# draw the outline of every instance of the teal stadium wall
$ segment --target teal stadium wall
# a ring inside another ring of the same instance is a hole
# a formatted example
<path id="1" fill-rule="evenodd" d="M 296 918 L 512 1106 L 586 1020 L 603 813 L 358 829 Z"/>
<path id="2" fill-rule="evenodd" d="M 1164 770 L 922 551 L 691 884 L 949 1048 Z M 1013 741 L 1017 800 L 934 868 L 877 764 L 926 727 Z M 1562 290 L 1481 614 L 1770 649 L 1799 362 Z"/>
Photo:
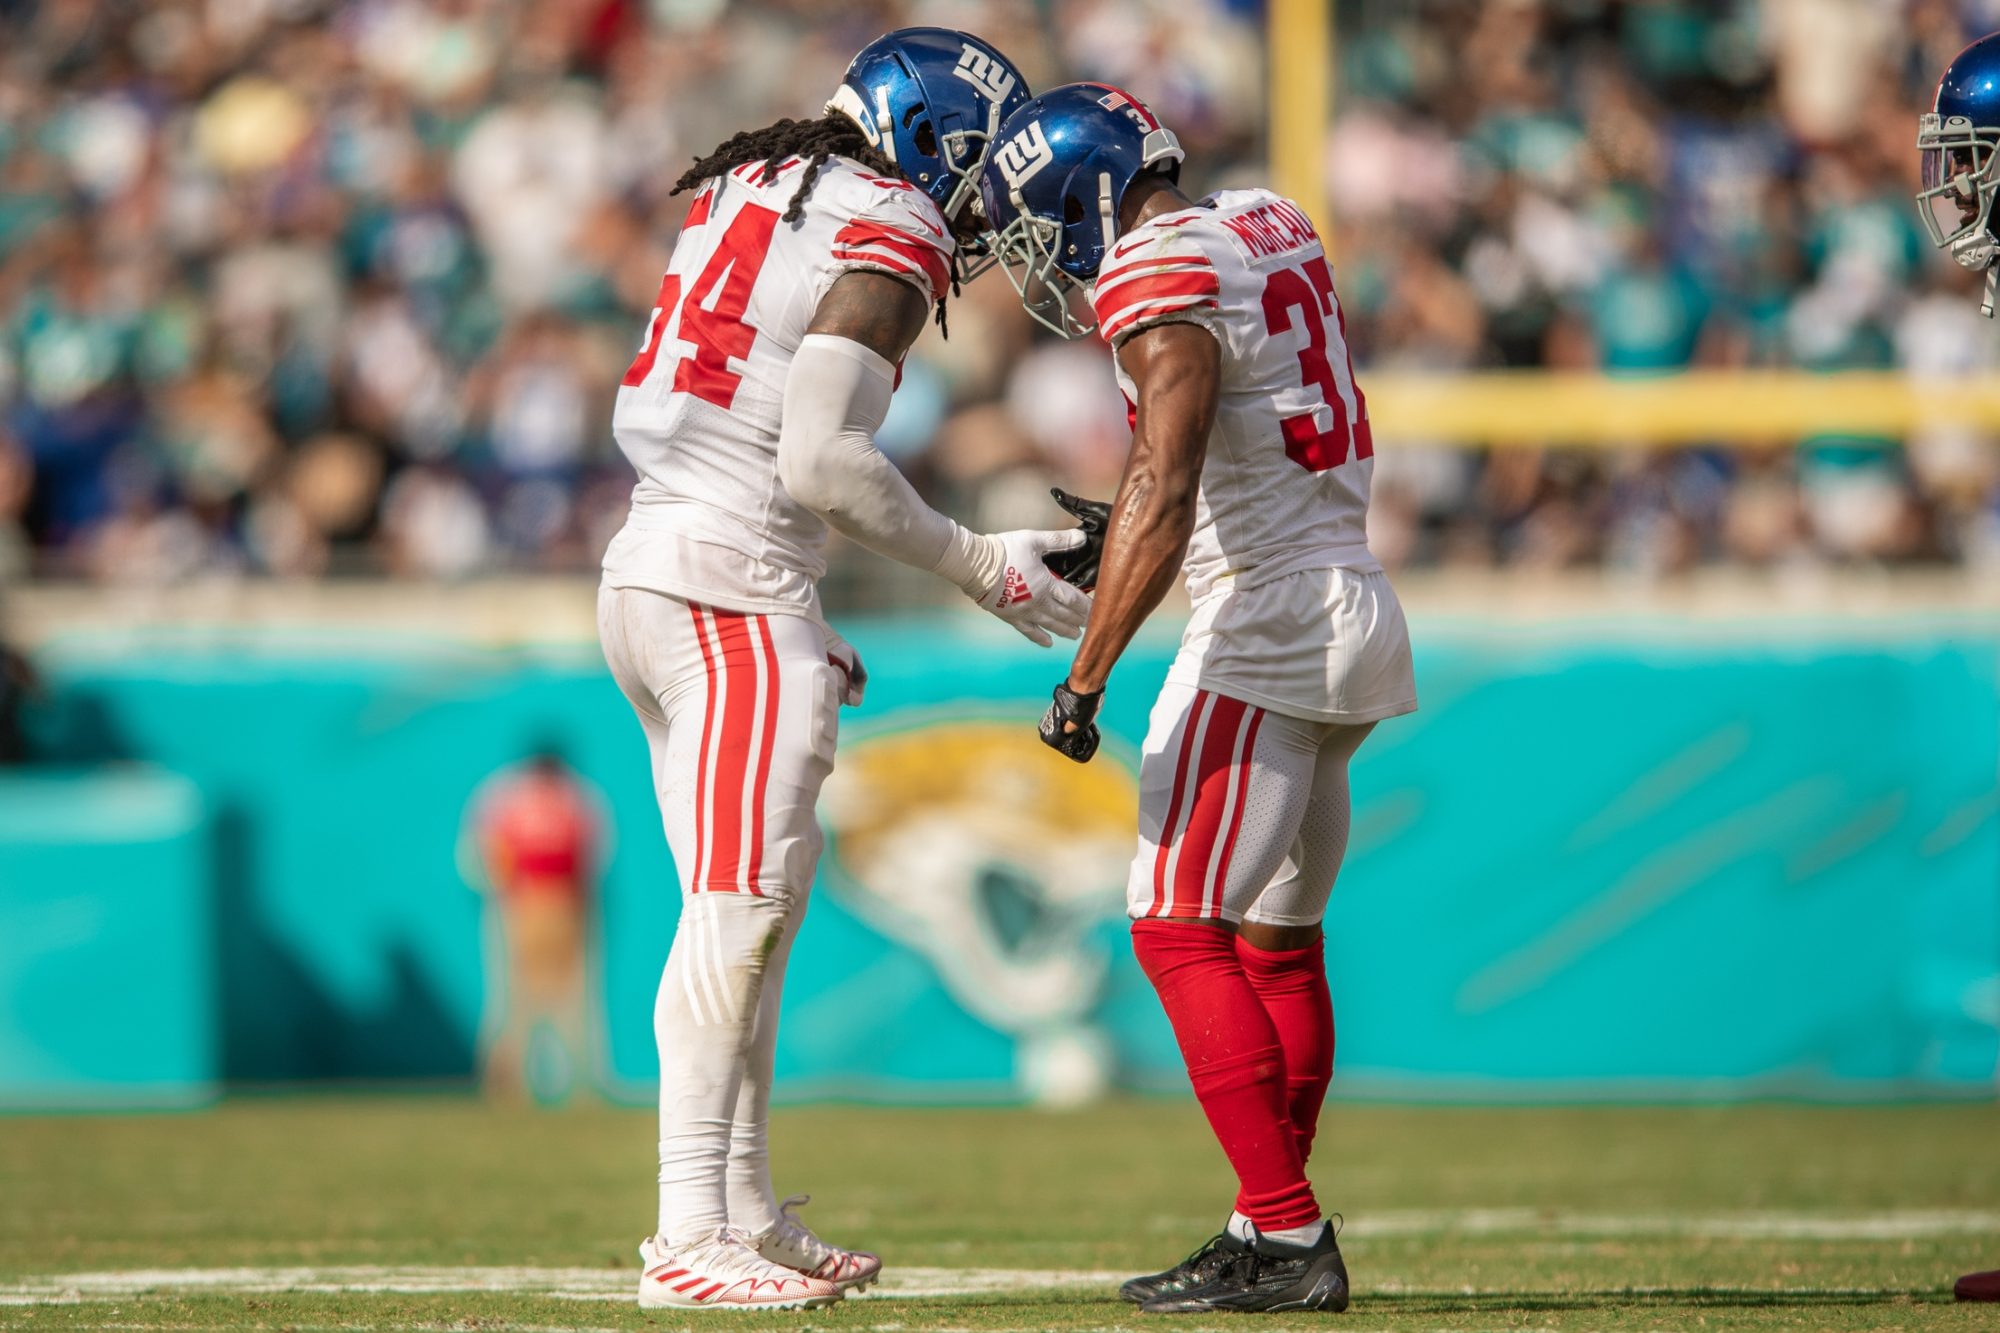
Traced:
<path id="1" fill-rule="evenodd" d="M 203 1103 L 218 1091 L 220 1018 L 215 992 L 210 834 L 200 793 L 185 778 L 134 767 L 110 772 L 55 772 L 0 776 L 0 1105 L 23 1108 L 180 1106 Z"/>
<path id="2" fill-rule="evenodd" d="M 1356 761 L 1354 845 L 1329 915 L 1329 962 L 1340 1022 L 1340 1087 L 1356 1095 L 1491 1099 L 1992 1096 L 2000 1066 L 2000 629 L 1908 619 L 1810 627 L 1595 625 L 1525 631 L 1469 623 L 1419 622 L 1420 714 L 1383 725 Z M 35 726 L 82 773 L 0 781 L 0 1105 L 199 1101 L 220 1083 L 466 1078 L 485 994 L 480 899 L 461 879 L 455 853 L 466 799 L 482 778 L 550 733 L 603 792 L 617 832 L 599 897 L 602 1081 L 615 1097 L 643 1100 L 653 1075 L 650 999 L 679 908 L 640 735 L 592 647 L 504 654 L 440 642 L 264 635 L 63 640 L 44 654 L 54 689 Z M 784 1096 L 946 1101 L 1084 1098 L 1105 1087 L 1184 1088 L 1170 1036 L 1123 944 L 1122 889 L 1138 738 L 1172 643 L 1147 639 L 1120 669 L 1098 764 L 1080 770 L 1038 749 L 1031 731 L 1057 667 L 998 628 L 956 616 L 849 626 L 873 673 L 866 707 L 847 714 L 840 771 L 828 793 L 829 853 L 790 976 L 779 1056 Z"/>

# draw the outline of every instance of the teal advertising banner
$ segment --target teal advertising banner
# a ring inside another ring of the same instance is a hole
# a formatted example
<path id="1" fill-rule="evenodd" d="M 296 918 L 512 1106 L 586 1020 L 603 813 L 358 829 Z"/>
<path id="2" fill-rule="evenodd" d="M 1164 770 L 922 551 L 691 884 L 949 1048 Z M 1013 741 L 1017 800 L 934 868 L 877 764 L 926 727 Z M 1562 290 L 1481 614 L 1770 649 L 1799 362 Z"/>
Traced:
<path id="1" fill-rule="evenodd" d="M 200 1104 L 218 1092 L 220 1015 L 216 1004 L 209 830 L 200 794 L 187 779 L 134 766 L 107 771 L 0 774 L 0 1107 L 156 1107 Z"/>
<path id="2" fill-rule="evenodd" d="M 1882 620 L 1823 633 L 1723 627 L 1669 638 L 1656 625 L 1536 631 L 1417 621 L 1420 713 L 1382 725 L 1356 759 L 1354 841 L 1326 923 L 1340 1031 L 1339 1086 L 1355 1094 L 1477 1099 L 1992 1096 L 2000 1070 L 2000 631 Z M 75 764 L 143 763 L 183 781 L 185 826 L 147 843 L 112 811 L 60 853 L 0 820 L 0 1098 L 16 1104 L 78 1083 L 35 1079 L 64 1060 L 116 1087 L 151 1075 L 91 1063 L 114 1009 L 68 992 L 21 927 L 87 868 L 109 921 L 127 897 L 196 937 L 160 985 L 188 994 L 189 1089 L 233 1082 L 468 1078 L 493 985 L 486 900 L 467 884 L 460 852 L 467 806 L 482 780 L 551 738 L 598 789 L 613 832 L 591 922 L 597 1078 L 614 1096 L 645 1099 L 654 1072 L 650 1001 L 680 906 L 639 731 L 591 646 L 537 653 L 265 635 L 150 642 L 67 640 L 45 654 L 55 693 L 36 723 L 45 742 Z M 779 1058 L 785 1096 L 912 1100 L 1081 1100 L 1109 1087 L 1184 1087 L 1170 1036 L 1125 945 L 1121 887 L 1133 837 L 1137 745 L 1172 642 L 1143 641 L 1121 667 L 1107 706 L 1104 753 L 1080 768 L 1039 747 L 1032 728 L 1063 662 L 966 616 L 843 626 L 872 670 L 867 705 L 846 715 L 838 768 L 822 803 L 829 850 L 789 978 Z M 95 968 L 139 967 L 150 932 L 109 926 L 86 943 Z"/>

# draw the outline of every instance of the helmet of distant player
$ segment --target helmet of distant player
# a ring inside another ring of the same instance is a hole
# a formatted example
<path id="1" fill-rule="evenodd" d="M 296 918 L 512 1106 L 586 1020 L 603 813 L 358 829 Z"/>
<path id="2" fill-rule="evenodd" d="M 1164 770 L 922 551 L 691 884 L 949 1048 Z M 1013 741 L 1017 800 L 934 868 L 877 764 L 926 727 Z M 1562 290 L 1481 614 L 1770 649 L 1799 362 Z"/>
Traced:
<path id="1" fill-rule="evenodd" d="M 1917 197 L 1922 219 L 1935 245 L 1948 249 L 1960 264 L 1975 271 L 1989 268 L 2000 255 L 2000 241 L 1992 230 L 1995 193 L 2000 187 L 2000 32 L 1973 43 L 1951 62 L 1939 83 L 1931 111 L 1921 116 L 1918 141 L 1922 162 L 1922 189 Z"/>
<path id="2" fill-rule="evenodd" d="M 1094 328 L 1073 313 L 1071 297 L 1094 279 L 1117 234 L 1119 209 L 1132 182 L 1149 171 L 1177 181 L 1184 154 L 1177 139 L 1137 97 L 1104 83 L 1074 83 L 1033 98 L 1007 118 L 979 184 L 986 216 L 997 234 L 992 246 L 1032 318 L 1066 338 L 1082 337 Z"/>
<path id="3" fill-rule="evenodd" d="M 825 109 L 853 120 L 871 144 L 898 165 L 906 178 L 935 201 L 948 223 L 972 236 L 975 251 L 984 247 L 979 241 L 978 180 L 998 130 L 1005 118 L 1029 99 L 1029 89 L 1017 68 L 993 46 L 970 34 L 946 28 L 911 27 L 895 30 L 869 43 L 855 56 Z M 971 203 L 974 212 L 961 224 L 961 213 Z"/>

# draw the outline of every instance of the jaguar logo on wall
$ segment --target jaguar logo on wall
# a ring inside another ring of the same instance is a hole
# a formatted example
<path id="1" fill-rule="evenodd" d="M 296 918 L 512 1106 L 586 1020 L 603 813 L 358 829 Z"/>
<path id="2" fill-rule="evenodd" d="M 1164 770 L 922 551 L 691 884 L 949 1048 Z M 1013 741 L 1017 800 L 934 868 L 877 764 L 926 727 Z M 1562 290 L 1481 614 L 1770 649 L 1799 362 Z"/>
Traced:
<path id="1" fill-rule="evenodd" d="M 1106 1091 L 1113 1073 L 1110 1043 L 1090 1018 L 1102 994 L 1116 933 L 1103 928 L 1124 915 L 1124 879 L 1132 852 L 1137 802 L 1136 779 L 1116 762 L 1075 766 L 1042 746 L 1032 729 L 1013 722 L 952 721 L 923 724 L 846 741 L 820 805 L 842 904 L 878 932 L 927 958 L 954 1001 L 979 1020 L 1017 1039 L 1016 1080 L 1027 1095 L 1056 1105 L 1084 1102 Z"/>

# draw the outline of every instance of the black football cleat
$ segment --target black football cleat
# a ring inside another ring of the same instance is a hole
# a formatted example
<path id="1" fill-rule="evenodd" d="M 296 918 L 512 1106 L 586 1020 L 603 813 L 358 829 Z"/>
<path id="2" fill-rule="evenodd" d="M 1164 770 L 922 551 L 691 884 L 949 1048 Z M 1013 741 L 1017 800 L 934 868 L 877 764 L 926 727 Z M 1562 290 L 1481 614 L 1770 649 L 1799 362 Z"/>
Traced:
<path id="1" fill-rule="evenodd" d="M 1163 1293 L 1141 1304 L 1141 1312 L 1159 1314 L 1219 1312 L 1255 1313 L 1305 1311 L 1343 1312 L 1349 1304 L 1348 1276 L 1332 1225 L 1326 1225 L 1319 1239 L 1310 1246 L 1288 1245 L 1258 1236 L 1252 1244 L 1233 1257 L 1208 1282 L 1177 1293 Z"/>
<path id="2" fill-rule="evenodd" d="M 1211 1281 L 1234 1259 L 1248 1253 L 1248 1246 L 1235 1236 L 1225 1232 L 1212 1238 L 1176 1265 L 1162 1272 L 1130 1279 L 1120 1286 L 1119 1293 L 1123 1300 L 1142 1306 L 1157 1297 L 1178 1294 Z"/>

